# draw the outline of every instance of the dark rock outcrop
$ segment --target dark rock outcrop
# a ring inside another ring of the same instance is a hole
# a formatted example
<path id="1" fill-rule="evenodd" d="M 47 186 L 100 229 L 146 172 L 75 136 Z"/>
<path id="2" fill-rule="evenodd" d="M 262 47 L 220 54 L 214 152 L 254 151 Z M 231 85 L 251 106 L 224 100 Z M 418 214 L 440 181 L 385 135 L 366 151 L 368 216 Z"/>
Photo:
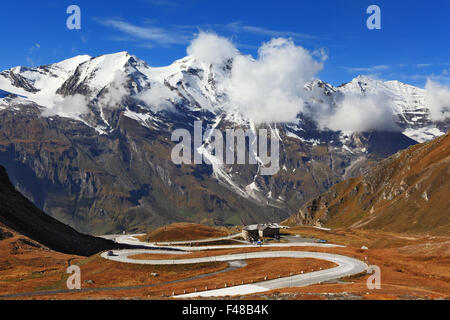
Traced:
<path id="1" fill-rule="evenodd" d="M 121 248 L 127 248 L 131 246 L 120 245 L 108 240 L 79 233 L 70 227 L 62 223 L 51 217 L 36 207 L 26 198 L 15 189 L 9 180 L 5 168 L 0 166 L 0 223 L 13 230 L 53 250 L 68 254 L 72 254 L 84 256 L 89 256 L 102 251 Z M 12 236 L 11 232 L 0 228 L 0 240 L 6 239 Z"/>

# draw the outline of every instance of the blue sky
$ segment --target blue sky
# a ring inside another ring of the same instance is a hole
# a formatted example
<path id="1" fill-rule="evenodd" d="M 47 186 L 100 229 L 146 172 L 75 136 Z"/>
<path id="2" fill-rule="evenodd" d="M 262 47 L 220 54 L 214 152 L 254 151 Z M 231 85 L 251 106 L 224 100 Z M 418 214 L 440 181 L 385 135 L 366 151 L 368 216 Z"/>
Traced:
<path id="1" fill-rule="evenodd" d="M 186 48 L 194 35 L 200 31 L 213 31 L 232 40 L 243 53 L 255 55 L 260 44 L 274 37 L 290 37 L 298 44 L 311 51 L 324 49 L 329 57 L 318 77 L 335 85 L 348 81 L 360 74 L 368 74 L 386 80 L 398 80 L 422 87 L 428 77 L 445 84 L 450 84 L 450 2 L 446 0 L 340 0 L 302 1 L 224 0 L 220 1 L 204 0 L 171 1 L 167 0 L 87 1 L 82 0 L 62 1 L 17 1 L 2 2 L 0 70 L 19 65 L 34 66 L 56 62 L 80 54 L 88 54 L 93 56 L 127 50 L 154 66 L 163 66 L 186 55 Z M 81 30 L 67 30 L 66 25 L 66 8 L 74 3 L 81 8 Z M 366 26 L 366 7 L 376 3 L 381 9 L 381 30 L 369 30 Z"/>

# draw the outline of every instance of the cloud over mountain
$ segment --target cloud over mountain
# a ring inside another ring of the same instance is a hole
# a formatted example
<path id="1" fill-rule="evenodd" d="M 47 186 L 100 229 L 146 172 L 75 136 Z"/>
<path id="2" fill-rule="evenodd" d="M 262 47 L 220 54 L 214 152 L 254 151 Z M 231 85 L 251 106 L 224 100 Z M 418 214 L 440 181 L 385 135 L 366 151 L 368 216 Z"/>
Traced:
<path id="1" fill-rule="evenodd" d="M 50 108 L 45 110 L 42 114 L 42 116 L 47 117 L 57 115 L 61 116 L 79 118 L 79 116 L 88 112 L 89 112 L 88 103 L 87 99 L 83 95 L 79 94 L 68 96 L 63 98 L 59 97 L 53 102 L 53 106 Z"/>
<path id="2" fill-rule="evenodd" d="M 320 104 L 321 108 L 317 109 L 317 105 L 313 113 L 321 129 L 326 128 L 336 131 L 344 131 L 361 132 L 373 130 L 390 131 L 398 131 L 399 129 L 392 118 L 394 106 L 392 100 L 384 93 L 363 95 L 355 94 L 347 94 L 336 101 L 334 106 L 327 104 Z"/>
<path id="3" fill-rule="evenodd" d="M 305 85 L 316 77 L 323 67 L 323 59 L 316 60 L 317 52 L 310 52 L 304 48 L 296 45 L 291 39 L 281 38 L 275 38 L 261 45 L 256 58 L 249 55 L 241 55 L 231 41 L 215 34 L 201 32 L 192 42 L 187 52 L 203 62 L 217 64 L 234 57 L 227 92 L 229 100 L 224 106 L 225 109 L 236 110 L 256 123 L 273 122 L 294 122 L 300 112 L 305 112 L 311 115 L 317 122 L 320 127 L 334 130 L 353 131 L 381 130 L 392 131 L 398 130 L 392 118 L 393 108 L 393 103 L 387 96 L 381 93 L 364 95 L 352 94 L 344 96 L 333 103 L 323 96 L 310 102 L 312 94 L 304 90 Z M 313 106 L 306 109 L 307 103 Z"/>
<path id="4" fill-rule="evenodd" d="M 192 56 L 201 61 L 210 64 L 216 64 L 225 62 L 228 59 L 232 58 L 238 54 L 238 51 L 234 44 L 229 40 L 223 37 L 221 37 L 213 33 L 205 32 L 200 32 L 192 41 L 187 50 L 187 54 Z"/>
<path id="5" fill-rule="evenodd" d="M 298 114 L 304 110 L 305 102 L 307 97 L 304 87 L 322 68 L 323 64 L 315 60 L 310 52 L 300 46 L 296 46 L 292 40 L 281 38 L 275 38 L 261 46 L 258 51 L 258 58 L 254 59 L 249 56 L 237 56 L 234 61 L 231 75 L 229 96 L 231 105 L 237 106 L 242 113 L 252 119 L 255 123 L 270 122 L 294 122 Z"/>
<path id="6" fill-rule="evenodd" d="M 256 123 L 271 122 L 284 122 L 295 121 L 298 113 L 304 110 L 306 95 L 304 85 L 314 77 L 322 68 L 322 63 L 315 60 L 312 53 L 300 46 L 296 46 L 292 40 L 283 38 L 275 38 L 264 44 L 259 48 L 257 58 L 247 55 L 241 55 L 231 41 L 215 34 L 202 32 L 192 41 L 186 52 L 203 62 L 217 64 L 234 57 L 227 93 L 230 101 L 223 107 L 232 109 L 236 109 Z"/>
<path id="7" fill-rule="evenodd" d="M 426 97 L 430 113 L 430 118 L 434 121 L 444 121 L 445 119 L 450 117 L 450 87 L 442 85 L 428 78 L 426 85 L 427 94 Z"/>

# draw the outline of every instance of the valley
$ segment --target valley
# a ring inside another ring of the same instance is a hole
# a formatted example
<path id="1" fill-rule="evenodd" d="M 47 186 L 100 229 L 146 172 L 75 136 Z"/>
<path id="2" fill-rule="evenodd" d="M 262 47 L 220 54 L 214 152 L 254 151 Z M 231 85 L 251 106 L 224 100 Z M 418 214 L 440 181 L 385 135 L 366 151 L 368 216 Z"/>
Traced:
<path id="1" fill-rule="evenodd" d="M 0 282 L 2 294 L 13 294 L 9 299 L 170 299 L 172 295 L 199 292 L 206 289 L 225 288 L 226 283 L 229 291 L 242 283 L 251 285 L 260 281 L 293 276 L 332 268 L 333 264 L 323 260 L 291 258 L 265 259 L 249 259 L 243 264 L 230 269 L 229 262 L 220 262 L 189 264 L 150 265 L 132 264 L 105 260 L 98 254 L 88 258 L 62 255 L 50 251 L 45 255 L 59 257 L 42 267 L 38 277 L 35 266 L 31 265 L 28 270 L 24 270 L 23 263 L 11 260 L 11 255 L 9 268 L 3 268 L 0 274 Z M 378 233 L 354 230 L 321 230 L 310 227 L 296 227 L 286 230 L 287 234 L 326 240 L 330 243 L 339 243 L 345 247 L 294 246 L 278 248 L 265 245 L 261 247 L 228 249 L 218 249 L 186 255 L 186 257 L 214 257 L 223 255 L 289 251 L 294 252 L 329 253 L 352 257 L 362 261 L 380 266 L 382 283 L 380 290 L 368 290 L 365 282 L 370 275 L 363 273 L 353 277 L 301 287 L 288 287 L 251 294 L 233 294 L 233 299 L 398 299 L 427 299 L 448 298 L 450 294 L 448 283 L 448 277 L 450 266 L 449 237 L 415 236 L 384 232 Z M 82 290 L 69 291 L 65 287 L 67 260 L 80 266 L 82 271 Z M 147 256 L 133 257 L 137 259 L 172 259 L 173 255 L 162 255 L 151 253 Z M 23 248 L 19 258 L 29 258 L 32 251 L 36 255 L 39 251 Z M 6 241 L 0 241 L 3 253 L 7 247 Z M 185 259 L 177 255 L 176 259 Z M 219 300 L 225 297 L 214 297 Z M 360 248 L 367 245 L 366 250 Z"/>

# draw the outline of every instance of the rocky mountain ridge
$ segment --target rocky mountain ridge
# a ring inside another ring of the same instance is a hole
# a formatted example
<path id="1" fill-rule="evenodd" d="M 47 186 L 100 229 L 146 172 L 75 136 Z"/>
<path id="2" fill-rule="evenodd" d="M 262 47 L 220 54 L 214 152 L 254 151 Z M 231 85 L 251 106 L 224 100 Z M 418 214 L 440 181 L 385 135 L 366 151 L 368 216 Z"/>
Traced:
<path id="1" fill-rule="evenodd" d="M 345 132 L 320 129 L 314 119 L 306 114 L 300 114 L 294 123 L 256 125 L 237 110 L 223 109 L 227 96 L 227 79 L 231 73 L 232 59 L 221 65 L 208 65 L 188 56 L 167 67 L 154 68 L 127 52 L 97 57 L 79 56 L 55 64 L 34 68 L 17 67 L 0 73 L 0 163 L 6 167 L 15 186 L 38 206 L 49 214 L 81 231 L 93 233 L 140 231 L 170 222 L 187 221 L 221 225 L 283 220 L 311 198 L 323 192 L 344 178 L 358 176 L 375 162 L 417 142 L 399 131 L 419 140 L 431 138 L 444 132 L 449 123 L 434 123 L 428 119 L 423 90 L 396 82 L 376 82 L 365 77 L 359 77 L 340 87 L 334 87 L 319 80 L 308 83 L 305 90 L 332 100 L 349 92 L 362 95 L 373 89 L 386 91 L 396 101 L 397 109 L 393 116 L 401 130 L 394 132 Z M 204 130 L 214 127 L 223 131 L 228 128 L 241 128 L 252 130 L 267 128 L 280 140 L 280 171 L 274 176 L 259 175 L 260 165 L 174 165 L 170 158 L 172 148 L 171 133 L 176 129 L 183 128 L 193 132 L 193 122 L 202 120 Z"/>

